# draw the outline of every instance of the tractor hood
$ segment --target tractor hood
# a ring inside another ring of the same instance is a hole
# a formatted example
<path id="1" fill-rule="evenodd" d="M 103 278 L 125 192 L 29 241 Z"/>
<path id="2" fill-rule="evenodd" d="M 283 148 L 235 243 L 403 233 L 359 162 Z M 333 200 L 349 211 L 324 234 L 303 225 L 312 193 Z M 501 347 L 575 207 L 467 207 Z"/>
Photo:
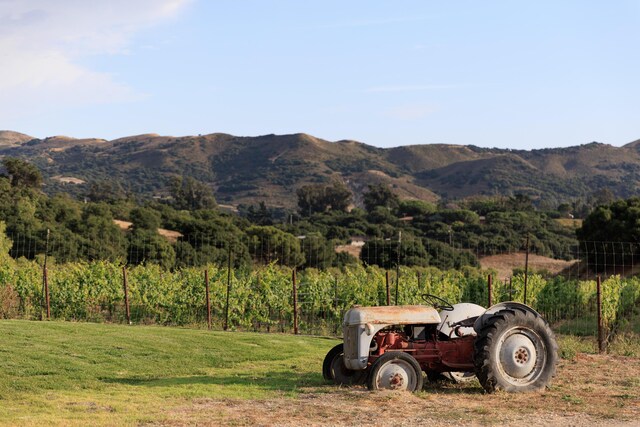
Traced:
<path id="1" fill-rule="evenodd" d="M 404 306 L 388 306 L 366 307 L 354 307 L 346 312 L 344 318 L 344 326 L 371 324 L 397 325 L 412 324 L 439 324 L 441 320 L 440 316 L 436 309 L 430 307 L 418 305 L 408 305 Z"/>

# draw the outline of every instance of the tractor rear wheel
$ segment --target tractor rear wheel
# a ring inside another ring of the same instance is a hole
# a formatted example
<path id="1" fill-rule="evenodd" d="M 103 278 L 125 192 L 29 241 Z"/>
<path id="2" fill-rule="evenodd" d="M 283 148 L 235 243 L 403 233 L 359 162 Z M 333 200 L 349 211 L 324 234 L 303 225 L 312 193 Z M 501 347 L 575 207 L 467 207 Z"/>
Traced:
<path id="1" fill-rule="evenodd" d="M 476 375 L 483 388 L 489 393 L 499 390 L 511 392 L 524 392 L 540 390 L 546 387 L 555 375 L 558 361 L 557 344 L 553 333 L 544 319 L 537 313 L 516 307 L 499 310 L 483 323 L 478 333 L 474 346 L 474 360 Z"/>
<path id="2" fill-rule="evenodd" d="M 333 347 L 327 354 L 323 362 L 323 376 L 325 380 L 333 382 L 338 385 L 359 385 L 365 383 L 367 372 L 366 370 L 352 370 L 346 367 L 343 360 L 344 350 L 343 344 L 341 343 Z"/>
<path id="3" fill-rule="evenodd" d="M 407 353 L 401 352 L 392 351 L 386 352 L 375 361 L 368 376 L 367 385 L 370 390 L 404 390 L 412 392 L 420 391 L 423 386 L 423 377 L 421 368 L 416 359 Z"/>

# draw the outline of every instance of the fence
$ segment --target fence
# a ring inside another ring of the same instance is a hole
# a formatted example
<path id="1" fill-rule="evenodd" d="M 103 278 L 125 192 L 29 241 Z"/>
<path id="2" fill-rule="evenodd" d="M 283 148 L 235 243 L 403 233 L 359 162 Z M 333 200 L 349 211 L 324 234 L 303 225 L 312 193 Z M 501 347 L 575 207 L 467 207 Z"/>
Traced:
<path id="1" fill-rule="evenodd" d="M 86 261 L 70 261 L 75 250 L 51 232 L 37 239 L 26 236 L 10 236 L 12 243 L 10 254 L 0 268 L 0 318 L 46 318 L 108 322 L 181 325 L 219 329 L 316 334 L 338 334 L 343 312 L 354 304 L 373 305 L 421 303 L 421 294 L 435 294 L 452 302 L 467 301 L 484 305 L 511 300 L 526 302 L 541 312 L 557 332 L 598 338 L 603 347 L 618 334 L 640 335 L 640 279 L 636 278 L 636 260 L 640 260 L 637 244 L 615 242 L 581 242 L 565 252 L 565 260 L 551 259 L 527 250 L 527 245 L 502 253 L 493 248 L 471 247 L 453 242 L 435 242 L 421 259 L 419 247 L 391 241 L 335 248 L 305 239 L 278 242 L 270 237 L 233 242 L 197 237 L 142 242 L 123 257 L 112 257 L 111 242 L 95 242 L 108 257 L 95 256 Z M 172 247 L 174 258 L 192 262 L 165 266 L 156 256 L 164 247 Z M 349 251 L 358 257 L 340 259 L 335 250 Z M 181 251 L 191 251 L 189 257 L 178 255 Z M 361 260 L 375 260 L 377 265 Z"/>

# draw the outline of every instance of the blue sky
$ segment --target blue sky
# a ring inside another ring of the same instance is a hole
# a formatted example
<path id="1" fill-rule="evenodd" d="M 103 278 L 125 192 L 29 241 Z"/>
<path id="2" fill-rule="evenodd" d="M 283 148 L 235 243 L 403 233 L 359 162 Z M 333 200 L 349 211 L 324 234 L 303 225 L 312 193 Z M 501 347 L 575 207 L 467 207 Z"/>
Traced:
<path id="1" fill-rule="evenodd" d="M 435 2 L 426 1 L 112 0 L 108 2 L 94 0 L 0 0 L 0 127 L 42 137 L 61 134 L 77 137 L 113 138 L 149 132 L 176 136 L 222 132 L 245 136 L 304 132 L 328 140 L 353 139 L 381 147 L 415 144 L 442 143 L 525 149 L 576 145 L 593 141 L 621 145 L 640 138 L 640 1 L 484 1 Z"/>

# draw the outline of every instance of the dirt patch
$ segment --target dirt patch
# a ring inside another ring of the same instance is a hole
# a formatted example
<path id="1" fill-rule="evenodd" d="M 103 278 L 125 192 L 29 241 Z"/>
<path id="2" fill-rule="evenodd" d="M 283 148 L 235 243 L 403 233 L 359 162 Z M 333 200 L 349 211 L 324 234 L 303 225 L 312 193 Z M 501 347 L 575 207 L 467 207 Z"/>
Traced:
<path id="1" fill-rule="evenodd" d="M 502 280 L 512 276 L 512 273 L 515 268 L 524 268 L 526 255 L 523 251 L 520 253 L 506 254 L 483 257 L 479 261 L 483 269 L 493 269 L 497 271 L 499 279 Z M 565 261 L 532 254 L 529 254 L 529 269 L 533 271 L 538 270 L 545 270 L 553 274 L 557 274 L 564 270 L 569 268 L 579 261 Z"/>
<path id="2" fill-rule="evenodd" d="M 423 393 L 416 394 L 383 392 L 372 393 L 362 388 L 340 388 L 330 386 L 305 389 L 295 398 L 280 398 L 265 400 L 194 399 L 187 404 L 170 411 L 161 425 L 227 425 L 252 426 L 335 425 L 339 426 L 364 425 L 370 426 L 403 425 L 454 425 L 459 426 L 482 425 L 511 425 L 546 426 L 551 425 L 630 426 L 639 424 L 640 416 L 640 359 L 635 358 L 579 354 L 574 361 L 562 361 L 555 381 L 551 388 L 543 393 L 523 394 L 498 393 L 489 395 L 484 393 L 477 382 L 466 384 L 427 384 Z"/>
<path id="3" fill-rule="evenodd" d="M 359 259 L 362 250 L 362 246 L 355 246 L 350 244 L 348 245 L 339 245 L 335 247 L 335 251 L 336 253 L 345 252 L 353 256 L 354 257 Z"/>
<path id="4" fill-rule="evenodd" d="M 164 237 L 169 241 L 173 243 L 177 242 L 178 239 L 184 236 L 180 232 L 172 230 L 162 229 L 157 229 L 158 234 Z M 133 224 L 134 223 L 126 221 L 120 220 L 114 220 L 113 221 L 121 230 L 126 231 L 130 230 L 130 229 Z"/>

